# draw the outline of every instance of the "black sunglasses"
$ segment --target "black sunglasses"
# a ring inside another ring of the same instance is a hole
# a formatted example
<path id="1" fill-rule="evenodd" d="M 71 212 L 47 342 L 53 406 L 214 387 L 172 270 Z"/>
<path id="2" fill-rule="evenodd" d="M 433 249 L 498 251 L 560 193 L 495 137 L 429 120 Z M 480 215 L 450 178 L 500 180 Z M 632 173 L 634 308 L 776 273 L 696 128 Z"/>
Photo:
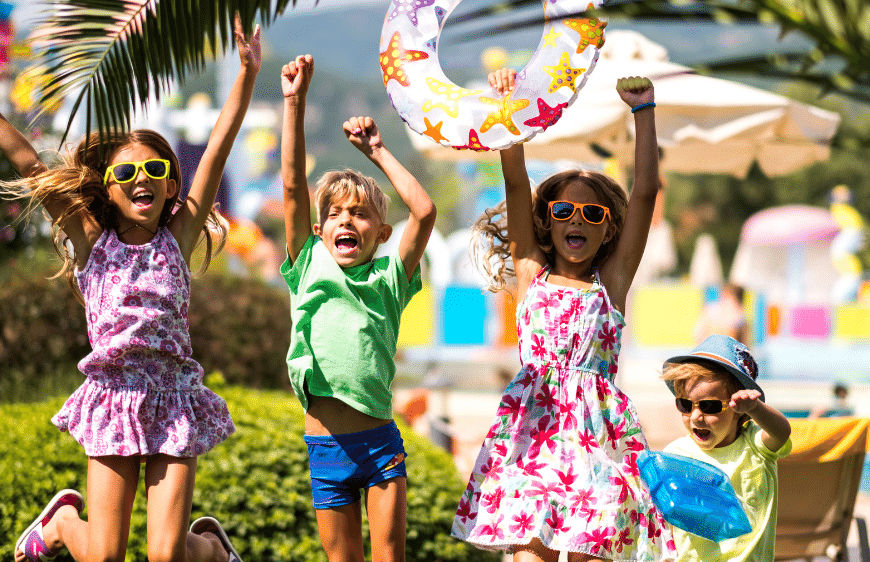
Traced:
<path id="1" fill-rule="evenodd" d="M 696 406 L 702 413 L 711 415 L 721 413 L 723 409 L 729 407 L 729 403 L 716 399 L 705 399 L 695 402 L 685 398 L 675 398 L 676 409 L 683 414 L 690 414 Z"/>
<path id="2" fill-rule="evenodd" d="M 577 210 L 581 210 L 581 215 L 585 221 L 591 224 L 600 224 L 611 215 L 609 208 L 598 204 L 586 203 L 580 204 L 569 201 L 550 201 L 549 206 L 551 214 L 555 220 L 564 221 L 568 220 L 574 215 Z"/>

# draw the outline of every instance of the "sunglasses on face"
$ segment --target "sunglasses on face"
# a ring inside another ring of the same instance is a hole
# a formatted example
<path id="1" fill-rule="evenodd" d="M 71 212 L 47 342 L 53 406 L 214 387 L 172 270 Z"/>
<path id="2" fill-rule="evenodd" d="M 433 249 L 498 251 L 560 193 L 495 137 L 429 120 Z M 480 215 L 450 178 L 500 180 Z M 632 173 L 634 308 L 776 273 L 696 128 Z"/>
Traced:
<path id="1" fill-rule="evenodd" d="M 164 179 L 169 175 L 170 164 L 169 160 L 161 159 L 150 159 L 139 162 L 124 162 L 111 165 L 107 169 L 104 178 L 104 184 L 108 183 L 110 176 L 118 183 L 125 183 L 133 180 L 138 174 L 138 170 L 141 169 L 149 177 L 153 179 Z"/>
<path id="2" fill-rule="evenodd" d="M 702 413 L 711 415 L 721 413 L 723 409 L 729 407 L 729 403 L 718 399 L 705 399 L 695 402 L 685 398 L 676 398 L 675 402 L 677 410 L 683 414 L 690 414 L 697 407 Z"/>
<path id="3" fill-rule="evenodd" d="M 566 221 L 573 217 L 576 211 L 579 209 L 584 220 L 591 224 L 601 224 L 605 219 L 610 218 L 610 213 L 609 208 L 598 204 L 587 203 L 579 204 L 568 201 L 551 201 L 549 204 L 549 209 L 552 216 L 555 220 Z"/>

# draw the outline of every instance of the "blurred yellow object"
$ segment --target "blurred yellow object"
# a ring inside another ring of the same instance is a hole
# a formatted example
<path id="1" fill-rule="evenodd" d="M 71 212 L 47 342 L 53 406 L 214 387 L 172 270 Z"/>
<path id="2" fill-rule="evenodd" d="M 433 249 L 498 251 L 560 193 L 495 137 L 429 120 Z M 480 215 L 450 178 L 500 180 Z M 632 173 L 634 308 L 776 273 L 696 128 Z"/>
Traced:
<path id="1" fill-rule="evenodd" d="M 434 344 L 434 295 L 430 283 L 424 282 L 420 291 L 414 296 L 405 309 L 402 315 L 397 343 L 397 347 L 416 346 L 426 346 Z"/>
<path id="2" fill-rule="evenodd" d="M 862 267 L 859 259 L 853 254 L 848 254 L 831 260 L 837 271 L 843 274 L 853 274 L 857 275 L 861 273 Z"/>
<path id="3" fill-rule="evenodd" d="M 508 54 L 504 49 L 497 47 L 491 47 L 482 52 L 481 61 L 483 66 L 487 72 L 492 72 L 506 66 Z"/>
<path id="4" fill-rule="evenodd" d="M 628 325 L 633 327 L 633 334 L 639 344 L 651 346 L 691 346 L 695 345 L 694 328 L 703 306 L 703 296 L 701 290 L 689 284 L 670 284 L 666 285 L 648 285 L 639 288 L 635 294 L 632 309 L 632 320 Z"/>
<path id="5" fill-rule="evenodd" d="M 34 109 L 37 101 L 37 97 L 39 90 L 47 84 L 48 79 L 45 75 L 41 74 L 35 69 L 30 69 L 17 76 L 14 82 L 10 96 L 11 101 L 16 111 L 21 113 L 28 112 Z M 45 106 L 44 110 L 50 114 L 56 113 L 61 106 L 62 100 L 56 98 L 55 101 Z"/>
<path id="6" fill-rule="evenodd" d="M 830 209 L 831 215 L 837 225 L 842 229 L 864 229 L 864 224 L 863 219 L 859 212 L 851 205 L 844 203 L 832 203 Z"/>
<path id="7" fill-rule="evenodd" d="M 614 179 L 619 185 L 625 185 L 624 172 L 623 168 L 617 159 L 613 157 L 604 159 L 604 164 L 603 173 Z"/>
<path id="8" fill-rule="evenodd" d="M 835 336 L 839 338 L 854 340 L 870 340 L 870 307 L 859 305 L 844 305 L 836 308 L 836 316 L 834 329 Z"/>

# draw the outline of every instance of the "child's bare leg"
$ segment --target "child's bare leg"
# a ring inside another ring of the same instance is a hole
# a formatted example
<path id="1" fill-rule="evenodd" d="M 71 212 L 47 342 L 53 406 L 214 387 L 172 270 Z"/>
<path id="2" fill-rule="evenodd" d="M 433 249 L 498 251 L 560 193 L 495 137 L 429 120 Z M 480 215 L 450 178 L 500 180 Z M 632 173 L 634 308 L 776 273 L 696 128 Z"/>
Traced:
<path id="1" fill-rule="evenodd" d="M 179 458 L 166 455 L 155 455 L 148 458 L 146 466 L 145 478 L 147 497 L 147 545 L 149 562 L 227 562 L 228 554 L 221 544 L 219 539 L 213 533 L 193 534 L 188 531 L 197 462 L 196 458 Z"/>
<path id="2" fill-rule="evenodd" d="M 367 490 L 366 499 L 366 506 L 369 522 L 372 546 L 372 562 L 404 562 L 405 558 L 407 506 L 406 500 L 407 494 L 407 481 L 405 477 L 396 477 L 373 486 Z"/>
<path id="3" fill-rule="evenodd" d="M 610 562 L 607 560 L 599 558 L 589 555 L 581 553 L 569 553 L 568 558 L 568 562 Z"/>
<path id="4" fill-rule="evenodd" d="M 105 456 L 107 457 L 89 457 L 87 480 L 87 500 L 88 522 L 81 519 L 72 507 L 61 509 L 45 528 L 45 540 L 59 540 L 67 548 L 74 559 L 80 562 L 94 560 L 123 562 L 128 544 L 131 513 L 138 483 L 140 467 L 140 457 Z M 51 528 L 56 522 L 56 531 Z"/>
<path id="5" fill-rule="evenodd" d="M 354 503 L 334 508 L 322 509 L 316 509 L 316 515 L 321 542 L 330 562 L 364 562 L 361 522 L 361 506 L 359 501 Z"/>
<path id="6" fill-rule="evenodd" d="M 546 547 L 537 539 L 533 539 L 529 544 L 523 545 L 517 545 L 514 550 L 513 558 L 513 562 L 558 562 L 559 556 L 559 552 Z"/>

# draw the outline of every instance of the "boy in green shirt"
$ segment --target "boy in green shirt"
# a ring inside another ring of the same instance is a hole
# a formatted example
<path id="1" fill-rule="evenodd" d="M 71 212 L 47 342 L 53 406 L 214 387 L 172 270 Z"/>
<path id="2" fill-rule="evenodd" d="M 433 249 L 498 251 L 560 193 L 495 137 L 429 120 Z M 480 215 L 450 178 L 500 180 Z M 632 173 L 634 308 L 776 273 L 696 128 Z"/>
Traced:
<path id="1" fill-rule="evenodd" d="M 752 528 L 750 533 L 717 543 L 676 528 L 673 533 L 678 553 L 677 561 L 718 562 L 771 562 L 774 557 L 778 489 L 777 460 L 791 452 L 790 424 L 783 414 L 764 402 L 764 394 L 757 382 L 758 366 L 745 345 L 726 335 L 711 335 L 688 355 L 674 357 L 665 362 L 662 377 L 676 397 L 675 403 L 689 434 L 665 446 L 665 452 L 685 456 L 717 466 L 725 472 L 742 503 Z"/>
<path id="2" fill-rule="evenodd" d="M 373 259 L 378 246 L 389 239 L 393 228 L 385 223 L 387 199 L 373 180 L 352 170 L 326 173 L 317 183 L 315 195 L 317 222 L 311 227 L 310 200 L 305 167 L 304 117 L 306 96 L 314 69 L 312 55 L 303 55 L 283 66 L 281 79 L 284 98 L 281 171 L 284 187 L 284 209 L 288 258 L 280 269 L 290 289 L 293 329 L 287 361 L 292 385 L 305 410 L 305 439 L 309 449 L 313 497 L 321 540 L 330 561 L 363 561 L 360 492 L 364 488 L 374 557 L 404 561 L 406 514 L 406 477 L 402 439 L 392 417 L 390 385 L 395 372 L 394 357 L 401 313 L 421 285 L 419 264 L 435 222 L 436 207 L 417 181 L 384 146 L 377 127 L 371 117 L 352 117 L 342 126 L 349 141 L 383 171 L 411 212 L 395 255 Z"/>

